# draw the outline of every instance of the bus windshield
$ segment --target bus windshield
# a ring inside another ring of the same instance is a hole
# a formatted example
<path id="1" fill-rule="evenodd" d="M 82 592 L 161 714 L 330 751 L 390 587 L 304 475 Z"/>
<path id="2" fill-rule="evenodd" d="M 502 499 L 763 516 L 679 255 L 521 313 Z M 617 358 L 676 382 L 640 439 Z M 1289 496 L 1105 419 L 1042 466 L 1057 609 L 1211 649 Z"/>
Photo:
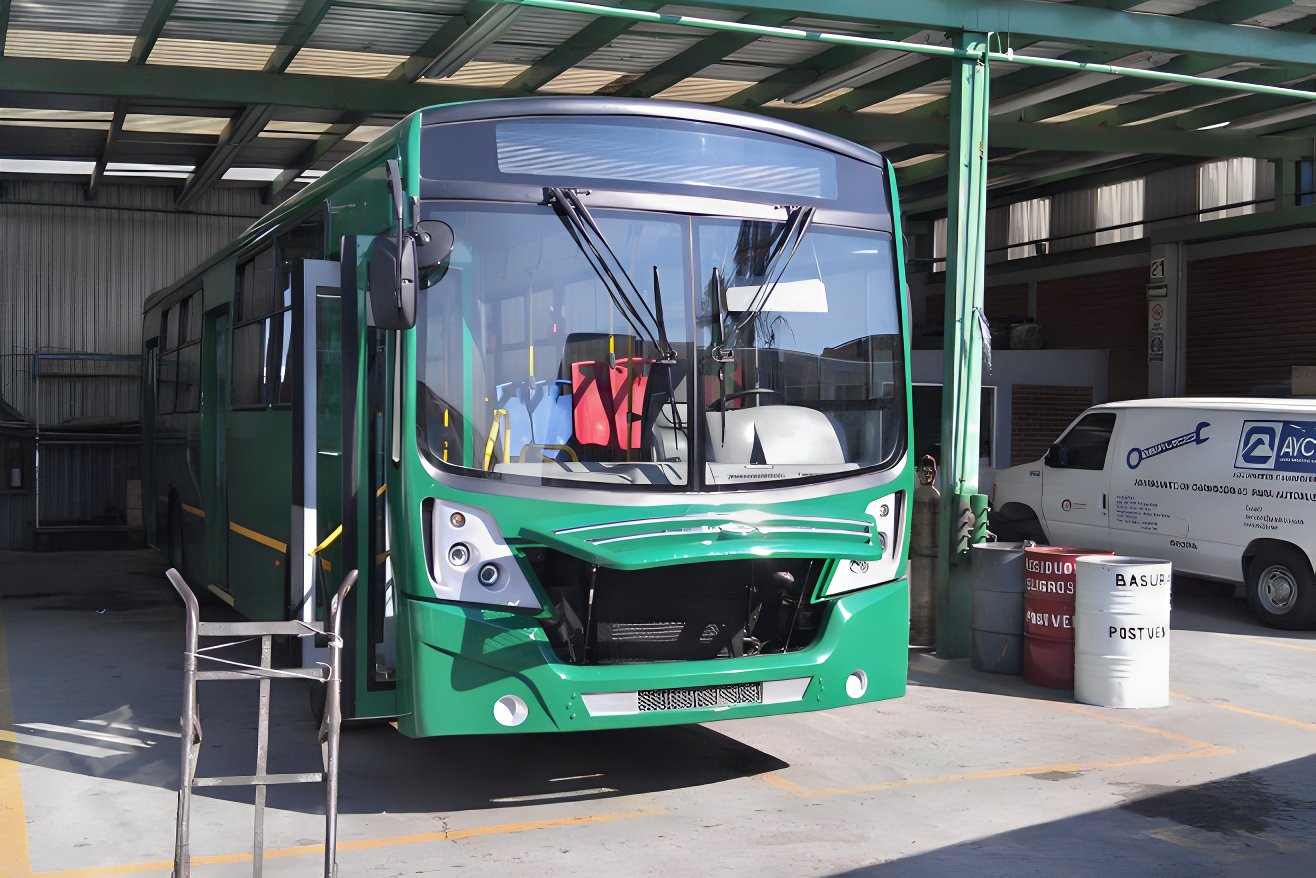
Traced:
<path id="1" fill-rule="evenodd" d="M 580 484 L 659 490 L 735 490 L 831 477 L 892 464 L 904 447 L 903 349 L 891 235 L 815 224 L 598 209 L 587 212 L 600 235 L 589 239 L 554 206 L 441 202 L 427 205 L 426 216 L 448 222 L 458 241 L 441 281 L 422 293 L 417 333 L 418 439 L 423 456 L 441 469 L 530 484 Z"/>

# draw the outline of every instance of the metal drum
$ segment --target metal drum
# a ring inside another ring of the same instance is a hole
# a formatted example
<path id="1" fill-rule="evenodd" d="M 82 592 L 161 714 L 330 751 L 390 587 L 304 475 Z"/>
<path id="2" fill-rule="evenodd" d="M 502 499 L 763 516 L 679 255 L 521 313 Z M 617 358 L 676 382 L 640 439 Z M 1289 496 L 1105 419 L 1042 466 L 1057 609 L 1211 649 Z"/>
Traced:
<path id="1" fill-rule="evenodd" d="M 1020 674 L 1022 670 L 1025 562 L 1024 544 L 1017 542 L 978 543 L 971 547 L 972 613 L 971 665 L 974 669 L 993 673 Z"/>
<path id="2" fill-rule="evenodd" d="M 1025 587 L 1023 677 L 1028 683 L 1058 689 L 1072 689 L 1074 684 L 1073 623 L 1076 561 L 1079 556 L 1092 554 L 1085 549 L 1038 546 L 1025 548 Z"/>
<path id="3" fill-rule="evenodd" d="M 1114 708 L 1164 707 L 1169 704 L 1169 642 L 1172 570 L 1169 562 L 1154 559 L 1090 554 L 1076 559 L 1075 661 L 1074 676 L 1075 700 L 1085 703 Z"/>

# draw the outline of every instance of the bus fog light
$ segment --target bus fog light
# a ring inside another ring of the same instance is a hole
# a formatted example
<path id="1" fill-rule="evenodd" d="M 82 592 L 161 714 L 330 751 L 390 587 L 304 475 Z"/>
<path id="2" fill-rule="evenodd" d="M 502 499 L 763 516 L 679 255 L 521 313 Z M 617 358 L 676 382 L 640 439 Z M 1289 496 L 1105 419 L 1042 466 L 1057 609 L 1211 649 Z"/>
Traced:
<path id="1" fill-rule="evenodd" d="M 854 699 L 860 698 L 865 694 L 868 684 L 867 675 L 861 668 L 851 673 L 846 680 L 846 692 L 848 696 Z"/>
<path id="2" fill-rule="evenodd" d="M 448 555 L 449 562 L 455 567 L 463 567 L 470 561 L 470 549 L 465 543 L 455 543 L 449 548 Z"/>
<path id="3" fill-rule="evenodd" d="M 523 723 L 528 716 L 528 707 L 522 698 L 512 695 L 506 695 L 496 701 L 493 710 L 494 719 L 500 724 L 507 727 L 514 727 Z"/>
<path id="4" fill-rule="evenodd" d="M 482 585 L 491 588 L 498 584 L 501 572 L 498 566 L 492 563 L 486 563 L 480 567 L 478 574 L 478 578 Z"/>

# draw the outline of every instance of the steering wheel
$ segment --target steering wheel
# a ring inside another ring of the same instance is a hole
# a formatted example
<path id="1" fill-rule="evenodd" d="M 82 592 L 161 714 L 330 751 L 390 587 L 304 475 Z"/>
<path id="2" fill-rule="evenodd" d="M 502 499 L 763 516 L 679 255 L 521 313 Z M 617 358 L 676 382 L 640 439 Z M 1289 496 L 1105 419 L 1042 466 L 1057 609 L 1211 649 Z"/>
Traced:
<path id="1" fill-rule="evenodd" d="M 774 395 L 778 397 L 782 396 L 780 391 L 770 388 L 753 388 L 726 394 L 711 402 L 708 406 L 708 411 L 722 411 L 727 403 L 733 400 L 762 395 Z"/>

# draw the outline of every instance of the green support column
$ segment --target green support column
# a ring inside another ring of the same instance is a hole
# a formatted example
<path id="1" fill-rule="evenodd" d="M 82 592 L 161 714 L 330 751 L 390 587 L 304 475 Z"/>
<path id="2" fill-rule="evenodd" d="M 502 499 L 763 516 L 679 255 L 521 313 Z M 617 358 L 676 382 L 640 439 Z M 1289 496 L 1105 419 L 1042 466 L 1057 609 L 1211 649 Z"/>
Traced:
<path id="1" fill-rule="evenodd" d="M 949 203 L 945 300 L 941 475 L 941 537 L 939 541 L 936 648 L 938 655 L 949 658 L 968 656 L 971 638 L 971 594 L 962 518 L 978 491 L 979 435 L 982 353 L 979 313 L 983 303 L 985 272 L 985 232 L 989 80 L 984 60 L 954 59 L 952 63 L 948 197 Z M 977 53 L 987 51 L 987 34 L 964 32 L 955 37 L 955 48 Z"/>

